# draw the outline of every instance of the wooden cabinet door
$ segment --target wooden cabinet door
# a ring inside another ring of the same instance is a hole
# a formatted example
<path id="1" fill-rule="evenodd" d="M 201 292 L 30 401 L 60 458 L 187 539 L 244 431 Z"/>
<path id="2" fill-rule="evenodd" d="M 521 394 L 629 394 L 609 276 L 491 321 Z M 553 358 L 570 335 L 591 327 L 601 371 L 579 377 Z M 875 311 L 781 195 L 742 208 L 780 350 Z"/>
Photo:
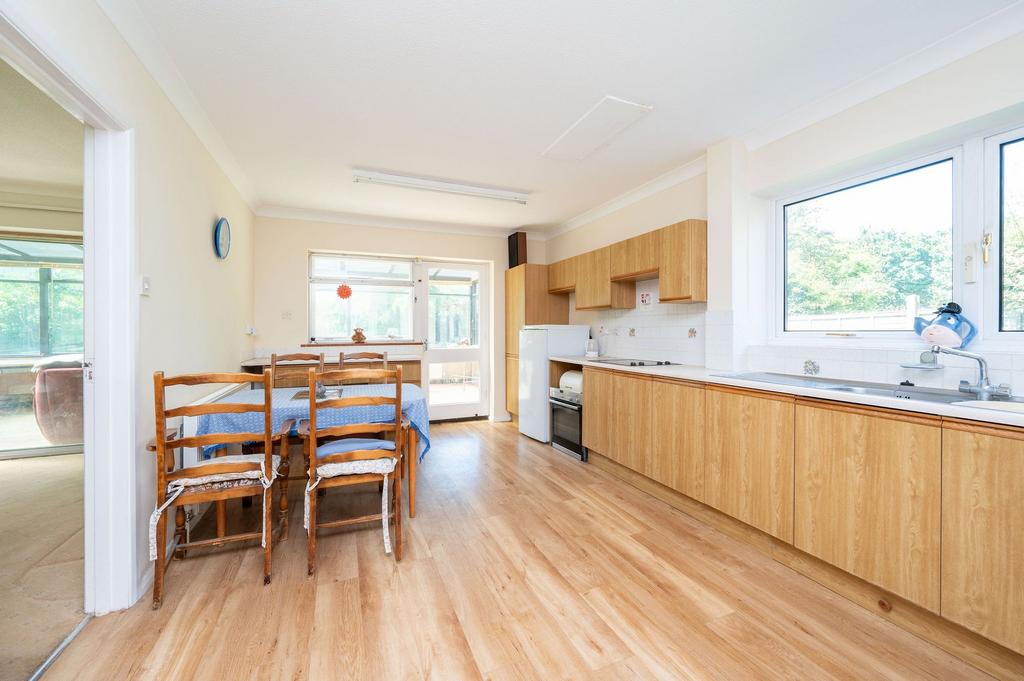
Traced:
<path id="1" fill-rule="evenodd" d="M 705 391 L 703 386 L 655 380 L 652 386 L 651 463 L 647 474 L 653 479 L 677 491 L 700 501 L 704 501 L 705 449 L 704 435 L 705 423 Z"/>
<path id="2" fill-rule="evenodd" d="M 1024 653 L 1024 434 L 1019 430 L 946 421 L 943 429 L 942 480 L 942 616 L 1020 653 Z"/>
<path id="3" fill-rule="evenodd" d="M 643 279 L 652 278 L 657 275 L 659 263 L 658 254 L 658 248 L 659 240 L 657 231 L 643 234 L 614 244 L 610 247 L 611 253 L 611 264 L 610 275 L 611 279 Z"/>
<path id="4" fill-rule="evenodd" d="M 576 286 L 576 309 L 608 308 L 611 304 L 610 257 L 610 251 L 607 247 L 584 253 L 578 257 L 577 279 Z"/>
<path id="5" fill-rule="evenodd" d="M 799 549 L 933 611 L 939 612 L 941 431 L 939 418 L 799 401 L 796 410 L 794 545 Z"/>
<path id="6" fill-rule="evenodd" d="M 505 271 L 505 353 L 518 356 L 519 331 L 526 322 L 526 265 L 520 265 Z"/>
<path id="7" fill-rule="evenodd" d="M 611 458 L 611 430 L 609 426 L 612 415 L 612 406 L 614 399 L 613 373 L 606 371 L 602 371 L 584 367 L 583 414 L 583 445 L 589 449 Z"/>
<path id="8" fill-rule="evenodd" d="M 524 313 L 523 324 L 527 325 L 546 324 L 568 324 L 569 306 L 568 296 L 550 294 L 547 289 L 549 269 L 547 265 L 526 264 L 519 267 L 526 268 L 523 276 L 524 290 Z M 518 336 L 515 343 L 518 350 Z"/>
<path id="9" fill-rule="evenodd" d="M 614 399 L 606 426 L 611 432 L 611 440 L 608 455 L 621 464 L 635 471 L 649 476 L 651 459 L 652 392 L 653 380 L 649 377 L 632 375 L 628 373 L 618 372 L 613 375 L 612 387 Z"/>
<path id="10" fill-rule="evenodd" d="M 577 258 L 573 257 L 552 263 L 548 267 L 548 290 L 552 293 L 566 293 L 572 291 L 576 288 L 577 272 Z"/>
<path id="11" fill-rule="evenodd" d="M 729 515 L 787 542 L 792 542 L 793 518 L 794 397 L 726 388 L 709 385 L 706 389 L 705 472 L 705 503 Z"/>
<path id="12" fill-rule="evenodd" d="M 605 247 L 577 256 L 576 309 L 591 309 L 614 308 L 624 309 L 635 307 L 635 283 L 631 281 L 612 282 L 610 272 L 610 263 L 611 251 L 610 247 Z"/>
<path id="13" fill-rule="evenodd" d="M 659 302 L 688 302 L 707 301 L 707 221 L 690 219 L 658 230 L 659 240 Z"/>
<path id="14" fill-rule="evenodd" d="M 512 414 L 518 414 L 518 387 L 519 371 L 518 373 L 519 362 L 518 357 L 507 355 L 505 361 L 505 374 L 506 410 Z"/>

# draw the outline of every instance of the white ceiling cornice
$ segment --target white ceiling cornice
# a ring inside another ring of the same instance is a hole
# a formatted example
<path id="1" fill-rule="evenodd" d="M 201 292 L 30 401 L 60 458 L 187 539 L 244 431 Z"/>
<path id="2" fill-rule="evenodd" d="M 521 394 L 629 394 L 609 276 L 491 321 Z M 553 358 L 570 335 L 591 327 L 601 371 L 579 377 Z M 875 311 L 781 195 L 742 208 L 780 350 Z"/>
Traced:
<path id="1" fill-rule="evenodd" d="M 191 128 L 251 209 L 257 204 L 250 182 L 232 153 L 198 101 L 150 24 L 133 0 L 96 0 L 99 5 L 177 110 Z"/>
<path id="2" fill-rule="evenodd" d="M 1019 1 L 963 28 L 824 97 L 799 108 L 763 127 L 748 132 L 738 137 L 751 151 L 787 136 L 927 74 L 1012 36 L 1024 31 L 1024 0 Z"/>
<path id="3" fill-rule="evenodd" d="M 527 231 L 529 240 L 544 240 L 544 235 L 529 231 L 501 227 L 487 228 L 438 222 L 349 213 L 335 211 L 317 210 L 278 206 L 261 206 L 255 213 L 257 217 L 311 221 L 351 226 L 386 229 L 419 231 L 489 237 L 507 238 L 509 233 L 517 231 Z"/>
<path id="4" fill-rule="evenodd" d="M 702 155 L 604 203 L 586 211 L 567 221 L 544 235 L 547 239 L 557 237 L 631 205 L 706 172 L 706 157 Z"/>

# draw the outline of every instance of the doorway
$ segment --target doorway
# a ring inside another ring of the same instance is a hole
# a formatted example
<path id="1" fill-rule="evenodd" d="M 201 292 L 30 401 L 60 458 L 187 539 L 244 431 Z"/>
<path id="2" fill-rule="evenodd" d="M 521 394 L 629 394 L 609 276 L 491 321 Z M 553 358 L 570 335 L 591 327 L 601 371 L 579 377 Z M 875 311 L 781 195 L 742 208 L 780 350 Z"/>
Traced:
<path id="1" fill-rule="evenodd" d="M 488 306 L 482 303 L 489 290 L 486 265 L 477 263 L 428 261 L 420 263 L 421 281 L 425 286 L 426 304 L 417 306 L 425 316 L 426 344 L 423 359 L 423 384 L 427 394 L 431 420 L 447 420 L 488 416 L 489 410 L 489 376 L 488 367 L 489 329 Z"/>
<path id="2" fill-rule="evenodd" d="M 28 678 L 85 619 L 85 435 L 84 353 L 85 347 L 85 251 L 83 243 L 84 158 L 85 126 L 6 62 L 0 59 L 0 535 L 5 549 L 0 554 L 0 678 Z"/>

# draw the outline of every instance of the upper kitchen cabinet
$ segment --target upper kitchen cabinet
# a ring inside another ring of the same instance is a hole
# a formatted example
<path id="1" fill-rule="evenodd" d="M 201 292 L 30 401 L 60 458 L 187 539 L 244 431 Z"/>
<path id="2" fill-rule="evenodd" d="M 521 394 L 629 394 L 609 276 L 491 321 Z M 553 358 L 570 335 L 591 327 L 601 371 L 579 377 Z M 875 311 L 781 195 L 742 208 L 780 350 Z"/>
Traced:
<path id="1" fill-rule="evenodd" d="M 538 324 L 568 324 L 568 297 L 548 294 L 548 265 L 524 264 L 507 270 L 505 275 L 506 297 L 505 322 L 506 344 L 506 354 L 518 356 L 519 331 L 523 326 Z"/>
<path id="2" fill-rule="evenodd" d="M 658 251 L 659 241 L 659 232 L 653 231 L 611 245 L 611 263 L 610 276 L 612 280 L 640 280 L 658 277 L 659 265 Z"/>
<path id="3" fill-rule="evenodd" d="M 658 230 L 658 252 L 659 302 L 702 302 L 707 300 L 707 224 L 705 220 L 689 219 Z"/>
<path id="4" fill-rule="evenodd" d="M 549 293 L 568 293 L 574 291 L 576 287 L 577 277 L 577 257 L 572 257 L 552 263 L 548 266 L 548 279 L 547 286 Z"/>
<path id="5" fill-rule="evenodd" d="M 1024 653 L 1024 435 L 1019 429 L 951 421 L 944 421 L 942 438 L 941 585 L 941 615 L 1020 653 Z"/>
<path id="6" fill-rule="evenodd" d="M 938 417 L 799 400 L 796 407 L 794 541 L 795 547 L 937 613 L 940 600 L 940 488 L 942 434 Z"/>
<path id="7" fill-rule="evenodd" d="M 577 310 L 611 308 L 626 309 L 635 307 L 635 283 L 631 281 L 611 281 L 611 247 L 605 247 L 577 256 L 576 306 Z"/>

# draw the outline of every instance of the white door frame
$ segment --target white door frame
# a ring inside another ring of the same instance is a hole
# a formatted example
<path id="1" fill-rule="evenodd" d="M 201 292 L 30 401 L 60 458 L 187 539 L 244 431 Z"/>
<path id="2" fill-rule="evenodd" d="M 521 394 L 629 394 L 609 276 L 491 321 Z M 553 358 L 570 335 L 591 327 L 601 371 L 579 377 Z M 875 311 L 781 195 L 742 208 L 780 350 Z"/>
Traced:
<path id="1" fill-rule="evenodd" d="M 85 427 L 84 485 L 85 612 L 99 614 L 130 606 L 137 599 L 140 586 L 136 572 L 137 551 L 135 469 L 136 452 L 135 401 L 138 300 L 135 294 L 136 237 L 133 134 L 100 101 L 80 85 L 74 74 L 81 67 L 46 42 L 44 31 L 32 28 L 31 23 L 7 5 L 0 7 L 0 55 L 85 124 L 83 210 L 83 238 L 85 249 L 85 359 L 88 364 L 84 383 Z"/>
<path id="2" fill-rule="evenodd" d="M 479 271 L 480 278 L 479 315 L 479 346 L 471 348 L 430 348 L 428 341 L 424 347 L 421 369 L 421 384 L 429 404 L 430 393 L 429 370 L 431 362 L 479 361 L 480 379 L 480 403 L 449 405 L 429 405 L 431 419 L 438 420 L 489 415 L 491 402 L 490 389 L 490 356 L 491 312 L 489 302 L 491 298 L 490 266 L 486 263 L 462 261 L 424 260 L 416 264 L 419 268 L 417 277 L 420 288 L 416 296 L 423 296 L 423 304 L 416 306 L 416 314 L 422 315 L 416 326 L 424 331 L 421 337 L 426 341 L 429 337 L 429 269 L 434 266 Z"/>

